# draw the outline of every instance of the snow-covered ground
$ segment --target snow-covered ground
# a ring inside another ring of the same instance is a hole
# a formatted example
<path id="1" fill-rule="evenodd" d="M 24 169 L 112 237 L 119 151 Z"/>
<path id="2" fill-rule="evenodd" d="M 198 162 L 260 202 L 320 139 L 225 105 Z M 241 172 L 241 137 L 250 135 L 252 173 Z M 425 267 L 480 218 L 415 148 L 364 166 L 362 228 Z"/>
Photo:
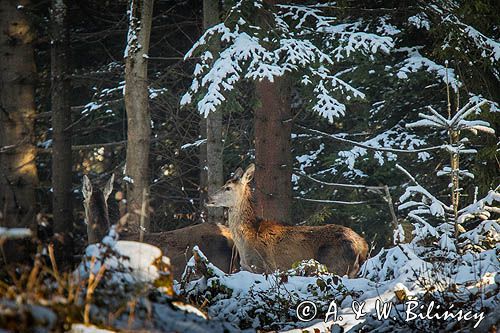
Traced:
<path id="1" fill-rule="evenodd" d="M 484 317 L 491 316 L 500 304 L 498 283 L 500 267 L 498 256 L 500 246 L 480 253 L 468 252 L 462 256 L 452 256 L 450 260 L 433 262 L 437 258 L 421 259 L 417 254 L 425 250 L 414 244 L 401 244 L 383 251 L 365 263 L 358 278 L 339 277 L 323 273 L 313 276 L 297 276 L 296 270 L 266 276 L 243 271 L 229 276 L 216 271 L 212 277 L 194 281 L 178 291 L 189 296 L 205 297 L 209 300 L 208 315 L 213 318 L 231 322 L 240 327 L 275 329 L 293 332 L 316 331 L 328 333 L 335 324 L 345 331 L 356 331 L 363 325 L 374 331 L 383 331 L 390 327 L 404 331 L 419 328 L 437 329 L 446 327 L 451 328 L 464 324 L 470 327 L 486 323 Z M 433 320 L 413 316 L 421 313 L 425 314 L 432 301 L 439 309 L 429 310 L 432 316 L 443 311 L 445 303 L 449 308 L 454 303 L 456 309 L 450 312 L 457 315 L 458 304 L 462 304 L 464 313 L 471 311 L 467 319 Z M 316 314 L 310 323 L 300 321 L 299 316 L 309 315 L 306 308 L 296 308 L 302 301 L 310 301 L 316 306 Z M 413 309 L 412 300 L 423 302 L 424 309 Z M 384 306 L 388 309 L 387 319 L 377 318 Z M 497 223 L 494 227 L 499 230 Z"/>

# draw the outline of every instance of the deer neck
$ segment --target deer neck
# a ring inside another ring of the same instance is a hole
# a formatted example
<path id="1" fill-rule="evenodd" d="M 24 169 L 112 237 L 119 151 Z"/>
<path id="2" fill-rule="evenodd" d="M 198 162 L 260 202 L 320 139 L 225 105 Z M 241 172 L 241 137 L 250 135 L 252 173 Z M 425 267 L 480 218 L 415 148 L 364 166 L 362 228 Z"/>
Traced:
<path id="1" fill-rule="evenodd" d="M 248 189 L 240 202 L 233 208 L 229 209 L 228 214 L 228 225 L 235 245 L 240 255 L 240 263 L 242 269 L 257 272 L 264 272 L 272 269 L 273 266 L 268 262 L 267 245 L 259 240 L 259 236 L 261 220 L 256 218 L 250 189 Z"/>
<path id="2" fill-rule="evenodd" d="M 90 201 L 85 204 L 85 210 L 87 222 L 87 230 L 89 243 L 96 243 L 101 241 L 104 236 L 108 233 L 110 225 L 109 224 L 109 217 L 107 204 L 102 194 L 98 193 L 94 193 L 91 198 Z"/>
<path id="3" fill-rule="evenodd" d="M 246 239 L 251 238 L 255 236 L 258 230 L 257 221 L 254 210 L 253 203 L 251 199 L 251 193 L 249 188 L 246 191 L 235 207 L 229 209 L 228 214 L 228 225 L 231 232 L 236 241 L 243 241 Z"/>

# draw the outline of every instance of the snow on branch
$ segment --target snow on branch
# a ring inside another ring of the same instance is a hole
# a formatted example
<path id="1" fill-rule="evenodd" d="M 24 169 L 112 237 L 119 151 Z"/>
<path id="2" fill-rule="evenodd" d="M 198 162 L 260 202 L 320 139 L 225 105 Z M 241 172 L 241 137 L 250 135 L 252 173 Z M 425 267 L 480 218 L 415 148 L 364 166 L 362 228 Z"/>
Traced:
<path id="1" fill-rule="evenodd" d="M 430 156 L 427 148 L 423 148 L 423 150 L 417 148 L 425 145 L 427 143 L 424 140 L 413 134 L 406 132 L 403 126 L 398 124 L 393 127 L 363 142 L 363 144 L 374 148 L 380 148 L 375 153 L 374 157 L 380 165 L 384 165 L 386 160 L 396 160 L 397 156 L 393 153 L 408 153 L 410 152 L 418 154 L 419 159 L 426 161 Z M 367 149 L 360 146 L 357 146 L 349 150 L 340 152 L 339 155 L 345 159 L 343 162 L 352 168 L 357 159 L 367 154 Z M 401 148 L 391 148 L 397 146 Z M 406 151 L 402 149 L 407 148 Z"/>
<path id="2" fill-rule="evenodd" d="M 321 28 L 330 26 L 335 19 L 334 17 L 329 16 L 325 16 L 321 9 L 302 5 L 288 5 L 280 4 L 278 7 L 279 11 L 277 15 L 279 22 L 283 22 L 283 26 L 284 28 L 288 27 L 288 24 L 284 23 L 286 20 L 293 21 L 296 30 L 300 33 L 301 29 L 311 32 L 316 31 Z M 312 21 L 314 25 L 310 25 Z"/>
<path id="3" fill-rule="evenodd" d="M 500 207 L 492 205 L 499 202 L 500 202 L 500 186 L 494 190 L 490 190 L 484 198 L 474 202 L 459 211 L 458 223 L 463 223 L 469 219 L 478 217 L 484 220 L 491 219 L 491 213 L 500 214 Z"/>
<path id="4" fill-rule="evenodd" d="M 480 120 L 466 120 L 464 119 L 488 102 L 484 100 L 474 105 L 474 103 L 470 101 L 463 107 L 459 110 L 456 113 L 452 118 L 447 119 L 442 116 L 430 106 L 428 107 L 432 114 L 433 115 L 426 115 L 419 112 L 419 117 L 424 119 L 422 119 L 412 123 L 406 124 L 406 128 L 427 127 L 432 127 L 441 129 L 457 131 L 464 130 L 468 130 L 475 134 L 479 131 L 491 134 L 495 134 L 495 130 L 491 128 L 488 122 Z"/>
<path id="5" fill-rule="evenodd" d="M 339 23 L 336 18 L 329 16 L 325 16 L 319 8 L 311 7 L 303 5 L 279 5 L 280 10 L 277 15 L 277 21 L 284 22 L 286 18 L 291 20 L 290 26 L 294 26 L 300 35 L 311 33 L 319 33 L 324 35 L 324 43 L 337 61 L 339 61 L 349 56 L 353 53 L 359 52 L 365 55 L 370 55 L 378 52 L 382 52 L 388 54 L 394 47 L 394 41 L 392 37 L 366 32 L 366 24 L 361 20 L 351 23 Z M 386 22 L 386 18 L 382 16 L 379 20 L 381 25 L 377 27 L 377 32 L 386 35 L 394 35 L 400 32 L 398 29 Z"/>
<path id="6" fill-rule="evenodd" d="M 445 42 L 442 48 L 454 48 L 460 52 L 469 53 L 477 52 L 479 56 L 487 60 L 493 66 L 489 67 L 493 75 L 498 79 L 500 76 L 497 65 L 500 60 L 500 42 L 485 35 L 473 27 L 467 24 L 462 22 L 460 18 L 454 14 L 455 6 L 447 6 L 448 2 L 432 2 L 428 3 L 422 2 L 427 12 L 435 14 L 436 18 L 435 24 L 445 26 L 443 27 L 448 33 Z"/>
<path id="7" fill-rule="evenodd" d="M 416 179 L 405 169 L 397 163 L 396 167 L 411 179 L 414 185 L 406 187 L 405 192 L 401 195 L 400 200 L 401 204 L 398 206 L 398 210 L 410 209 L 407 215 L 409 218 L 415 220 L 419 225 L 414 229 L 413 233 L 415 236 L 413 243 L 417 243 L 430 237 L 437 239 L 437 244 L 442 251 L 444 255 L 455 253 L 456 249 L 455 241 L 453 237 L 454 227 L 449 218 L 453 213 L 453 206 L 448 206 L 438 199 L 416 181 Z M 437 227 L 433 227 L 428 221 L 427 216 L 433 216 L 439 218 L 442 222 Z"/>
<path id="8" fill-rule="evenodd" d="M 451 167 L 445 166 L 442 169 L 437 171 L 436 175 L 439 176 L 448 176 L 452 175 L 453 172 L 456 172 L 459 177 L 459 179 L 464 179 L 462 178 L 467 177 L 473 179 L 474 179 L 474 174 L 470 172 L 467 170 L 456 170 L 454 171 Z"/>
<path id="9" fill-rule="evenodd" d="M 471 26 L 461 22 L 458 17 L 452 14 L 448 14 L 443 20 L 443 23 L 450 23 L 457 27 L 462 34 L 468 37 L 481 52 L 481 56 L 484 58 L 488 58 L 492 64 L 497 63 L 500 59 L 500 43 L 486 36 Z"/>
<path id="10" fill-rule="evenodd" d="M 32 233 L 30 229 L 26 228 L 8 228 L 0 227 L 0 244 L 3 240 L 10 239 L 18 239 L 27 238 L 32 236 Z"/>
<path id="11" fill-rule="evenodd" d="M 297 197 L 293 197 L 298 200 L 312 202 L 329 204 L 333 204 L 352 205 L 356 205 L 369 203 L 369 201 L 342 201 L 334 200 L 320 199 L 316 199 L 306 198 L 295 196 Z"/>
<path id="12" fill-rule="evenodd" d="M 388 37 L 382 37 L 372 33 L 360 32 L 349 32 L 342 29 L 356 28 L 356 25 L 338 25 L 340 26 L 326 28 L 319 30 L 331 34 L 332 38 L 337 37 L 340 45 L 333 49 L 333 54 L 337 61 L 339 61 L 351 56 L 351 53 L 360 52 L 366 55 L 373 54 L 380 51 L 384 53 L 388 54 L 394 46 L 392 38 Z"/>
<path id="13" fill-rule="evenodd" d="M 477 95 L 472 93 L 469 93 L 469 101 L 475 104 L 478 104 L 484 100 L 489 107 L 489 112 L 493 113 L 496 112 L 500 112 L 500 107 L 498 103 L 487 99 L 482 96 L 481 94 Z M 477 113 L 482 109 L 476 109 L 476 113 Z"/>
<path id="14" fill-rule="evenodd" d="M 345 114 L 346 107 L 337 97 L 342 96 L 348 100 L 352 98 L 364 98 L 364 94 L 343 80 L 338 73 L 332 72 L 330 68 L 336 61 L 355 52 L 367 55 L 371 55 L 381 51 L 387 53 L 394 47 L 392 38 L 364 32 L 360 22 L 352 23 L 342 23 L 331 17 L 324 15 L 321 9 L 300 5 L 279 5 L 277 11 L 270 16 L 274 21 L 270 23 L 276 29 L 261 29 L 254 13 L 267 5 L 260 0 L 253 1 L 238 1 L 230 11 L 225 21 L 207 30 L 186 54 L 185 59 L 199 56 L 194 72 L 194 77 L 190 88 L 181 99 L 181 106 L 191 103 L 197 98 L 197 108 L 200 113 L 206 116 L 225 101 L 228 93 L 234 90 L 236 83 L 245 79 L 272 81 L 288 72 L 299 72 L 303 75 L 302 86 L 311 86 L 313 96 L 310 101 L 312 110 L 330 121 Z M 214 51 L 216 45 L 220 46 L 220 51 Z"/>
<path id="15" fill-rule="evenodd" d="M 423 69 L 438 76 L 445 83 L 449 82 L 454 91 L 458 91 L 462 84 L 457 78 L 453 69 L 448 69 L 444 66 L 438 64 L 426 57 L 422 56 L 418 50 L 422 48 L 418 46 L 409 48 L 405 47 L 397 49 L 398 52 L 405 52 L 409 55 L 404 61 L 397 65 L 399 69 L 396 75 L 399 79 L 407 79 L 409 73 L 415 73 Z"/>
<path id="16" fill-rule="evenodd" d="M 475 134 L 479 131 L 491 134 L 496 133 L 488 122 L 480 120 L 466 120 L 465 118 L 476 112 L 483 106 L 489 103 L 492 108 L 491 101 L 481 98 L 471 98 L 467 104 L 463 107 L 450 119 L 445 118 L 429 105 L 428 108 L 431 114 L 418 113 L 421 120 L 403 126 L 399 124 L 363 142 L 359 142 L 348 139 L 341 135 L 335 135 L 312 129 L 298 126 L 308 131 L 341 142 L 355 146 L 349 150 L 340 151 L 338 160 L 348 166 L 350 170 L 354 170 L 354 165 L 359 158 L 366 155 L 369 150 L 375 151 L 375 158 L 381 166 L 388 160 L 397 160 L 396 153 L 417 153 L 420 160 L 426 160 L 430 157 L 429 152 L 441 149 L 450 153 L 469 154 L 478 153 L 475 149 L 465 147 L 467 140 L 462 140 L 456 144 L 446 144 L 424 148 L 416 148 L 425 145 L 425 141 L 414 134 L 405 132 L 403 128 L 430 127 L 456 131 L 467 130 Z M 470 173 L 464 171 L 461 176 L 470 176 Z M 402 148 L 392 148 L 398 146 Z M 402 149 L 405 147 L 409 149 Z"/>
<path id="17" fill-rule="evenodd" d="M 298 172 L 297 175 L 307 178 L 319 184 L 329 186 L 341 188 L 357 189 L 376 190 L 384 190 L 386 186 L 371 186 L 356 184 L 352 184 L 336 183 L 326 182 L 315 178 L 303 172 Z"/>
<path id="18" fill-rule="evenodd" d="M 401 149 L 370 145 L 372 143 L 359 142 L 352 140 L 344 138 L 343 136 L 332 134 L 317 130 L 297 125 L 298 127 L 308 131 L 319 135 L 325 137 L 341 142 L 353 145 L 362 148 L 370 150 L 377 151 L 397 153 L 416 153 L 427 152 L 441 149 L 445 146 L 435 146 L 423 148 L 415 149 Z"/>
<path id="19" fill-rule="evenodd" d="M 408 18 L 407 22 L 418 29 L 424 29 L 428 31 L 431 27 L 431 23 L 428 17 L 425 13 L 426 12 L 421 12 Z"/>
<path id="20" fill-rule="evenodd" d="M 429 158 L 429 152 L 441 149 L 445 149 L 447 145 L 436 146 L 421 148 L 415 148 L 425 144 L 425 141 L 421 140 L 417 136 L 410 133 L 403 132 L 397 128 L 390 129 L 364 142 L 360 142 L 348 139 L 341 135 L 331 134 L 321 131 L 297 125 L 300 128 L 307 131 L 321 136 L 327 138 L 350 145 L 355 146 L 352 149 L 339 152 L 340 159 L 343 159 L 343 163 L 347 165 L 349 169 L 354 171 L 354 166 L 356 161 L 359 157 L 364 156 L 370 151 L 374 151 L 376 159 L 380 165 L 384 164 L 386 159 L 395 161 L 397 153 L 412 154 L 418 154 L 420 159 L 425 160 Z M 403 147 L 408 147 L 409 149 L 392 148 L 391 146 L 397 144 Z"/>
<path id="21" fill-rule="evenodd" d="M 445 217 L 445 212 L 452 212 L 453 208 L 445 204 L 420 185 L 412 175 L 404 168 L 400 165 L 396 163 L 396 168 L 397 168 L 410 178 L 414 185 L 406 187 L 405 191 L 400 198 L 401 205 L 399 205 L 398 210 L 408 209 L 406 208 L 418 207 L 410 212 L 408 216 L 420 222 L 424 220 L 420 215 L 429 215 L 441 217 Z M 421 195 L 421 201 L 413 201 L 408 199 Z"/>
<path id="22" fill-rule="evenodd" d="M 139 17 L 140 13 L 137 13 L 138 5 L 134 4 L 134 0 L 129 0 L 129 7 L 127 11 L 128 17 L 129 27 L 127 35 L 127 40 L 126 47 L 124 53 L 124 58 L 126 58 L 131 54 L 138 52 L 142 47 L 139 41 L 138 35 L 140 28 L 140 22 Z"/>

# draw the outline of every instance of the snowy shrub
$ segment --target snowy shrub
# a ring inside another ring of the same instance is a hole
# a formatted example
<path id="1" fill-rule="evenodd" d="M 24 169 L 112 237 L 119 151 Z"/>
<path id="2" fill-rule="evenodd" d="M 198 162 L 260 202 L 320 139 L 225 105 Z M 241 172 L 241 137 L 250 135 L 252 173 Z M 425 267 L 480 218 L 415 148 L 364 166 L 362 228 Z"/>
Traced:
<path id="1" fill-rule="evenodd" d="M 326 266 L 313 259 L 309 259 L 311 260 L 306 260 L 298 262 L 294 265 L 293 264 L 292 269 L 287 271 L 287 275 L 292 276 L 319 276 L 323 274 L 327 274 L 328 271 Z"/>
<path id="2" fill-rule="evenodd" d="M 93 288 L 91 299 L 92 304 L 88 309 L 92 323 L 101 325 L 110 326 L 120 329 L 142 329 L 149 328 L 164 331 L 181 331 L 200 332 L 225 330 L 230 331 L 235 330 L 231 326 L 216 321 L 206 322 L 207 316 L 196 308 L 175 299 L 169 259 L 163 256 L 160 249 L 148 244 L 131 241 L 120 241 L 113 227 L 102 243 L 89 245 L 86 251 L 86 257 L 77 271 L 78 278 L 92 281 L 94 276 L 99 276 L 101 270 L 105 272 L 101 276 L 94 287 L 90 283 L 82 292 L 88 296 L 84 301 L 88 304 L 89 289 Z"/>
<path id="3" fill-rule="evenodd" d="M 398 281 L 412 288 L 404 298 L 417 301 L 427 307 L 430 303 L 435 306 L 435 317 L 417 318 L 408 325 L 408 320 L 402 320 L 405 309 L 401 308 L 401 314 L 394 316 L 390 326 L 398 329 L 409 328 L 413 330 L 449 331 L 481 327 L 479 331 L 488 328 L 500 319 L 495 310 L 500 304 L 499 285 L 494 280 L 500 270 L 500 228 L 498 221 L 500 194 L 498 187 L 479 200 L 475 198 L 473 202 L 464 208 L 460 208 L 460 182 L 465 176 L 475 178 L 469 172 L 458 168 L 460 155 L 475 153 L 474 149 L 466 148 L 467 140 L 460 140 L 460 131 L 468 130 L 474 134 L 478 132 L 495 133 L 486 121 L 466 120 L 484 102 L 475 105 L 471 101 L 452 116 L 450 110 L 447 119 L 430 107 L 431 115 L 420 114 L 421 120 L 407 125 L 408 128 L 419 127 L 432 127 L 446 130 L 450 138 L 449 144 L 443 145 L 443 149 L 450 154 L 450 166 L 444 166 L 436 175 L 450 177 L 450 204 L 441 201 L 418 183 L 401 165 L 397 167 L 410 178 L 412 185 L 408 186 L 400 199 L 399 210 L 409 210 L 408 217 L 414 221 L 413 238 L 409 244 L 402 244 L 390 249 L 385 249 L 365 263 L 363 269 L 367 277 L 379 283 Z M 446 311 L 454 308 L 469 313 L 481 314 L 474 322 L 446 320 L 442 316 Z M 372 324 L 365 323 L 365 328 L 379 330 Z"/>
<path id="4" fill-rule="evenodd" d="M 326 314 L 331 300 L 343 301 L 352 299 L 362 292 L 353 288 L 347 288 L 343 283 L 343 279 L 337 276 L 329 274 L 324 266 L 313 260 L 298 263 L 296 267 L 286 272 L 278 272 L 268 275 L 264 275 L 243 271 L 230 275 L 224 274 L 219 269 L 209 271 L 204 277 L 178 286 L 180 294 L 196 304 L 208 304 L 208 315 L 213 318 L 230 322 L 243 329 L 250 328 L 258 328 L 267 330 L 288 328 L 305 325 L 299 322 L 295 310 L 296 306 L 304 299 L 315 300 L 320 314 Z M 190 261 L 190 267 L 195 266 L 195 257 L 202 261 L 198 266 L 203 265 L 214 267 L 199 250 L 195 250 L 195 256 Z"/>

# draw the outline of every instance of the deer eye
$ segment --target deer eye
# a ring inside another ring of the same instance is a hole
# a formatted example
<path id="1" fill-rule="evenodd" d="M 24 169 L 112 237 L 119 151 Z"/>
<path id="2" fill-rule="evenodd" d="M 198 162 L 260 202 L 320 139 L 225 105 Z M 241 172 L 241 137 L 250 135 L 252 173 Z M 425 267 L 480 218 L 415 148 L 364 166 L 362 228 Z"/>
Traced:
<path id="1" fill-rule="evenodd" d="M 225 191 L 229 191 L 232 189 L 229 187 L 227 187 L 226 186 Z"/>

